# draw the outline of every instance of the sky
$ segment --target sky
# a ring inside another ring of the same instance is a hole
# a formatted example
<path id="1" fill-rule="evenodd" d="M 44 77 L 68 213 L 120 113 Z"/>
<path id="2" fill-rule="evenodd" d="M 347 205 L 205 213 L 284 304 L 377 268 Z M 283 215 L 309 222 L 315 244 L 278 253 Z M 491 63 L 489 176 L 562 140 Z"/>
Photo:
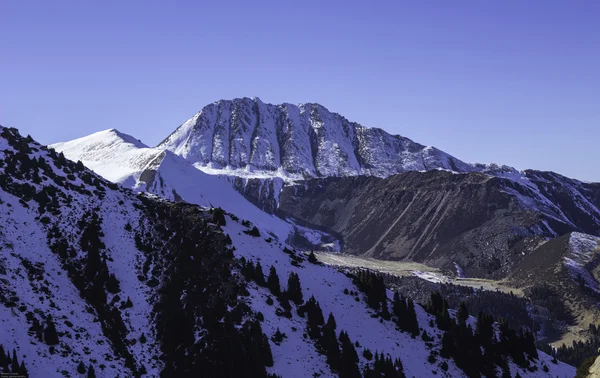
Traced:
<path id="1" fill-rule="evenodd" d="M 600 181 L 600 0 L 511 0 L 281 1 L 52 1 L 1 0 L 0 5 L 0 124 L 17 128 L 44 144 L 69 140 L 112 127 L 154 146 L 205 105 L 224 98 L 258 97 L 267 104 L 317 102 L 355 122 L 410 138 L 424 145 L 432 145 L 468 162 L 494 162 L 524 169 L 552 170 L 584 181 Z"/>

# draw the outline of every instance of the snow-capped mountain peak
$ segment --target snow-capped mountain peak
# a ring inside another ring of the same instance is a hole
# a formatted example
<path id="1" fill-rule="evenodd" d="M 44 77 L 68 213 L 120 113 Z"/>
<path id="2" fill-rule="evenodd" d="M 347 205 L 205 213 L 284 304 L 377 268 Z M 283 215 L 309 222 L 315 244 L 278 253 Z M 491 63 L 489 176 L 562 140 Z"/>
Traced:
<path id="1" fill-rule="evenodd" d="M 380 129 L 364 127 L 341 116 L 316 103 L 271 105 L 264 103 L 257 98 L 242 98 L 231 100 L 222 100 L 208 105 L 183 124 L 158 146 L 170 150 L 198 166 L 214 169 L 243 170 L 248 167 L 257 172 L 274 172 L 282 170 L 291 177 L 308 177 L 374 175 L 383 177 L 402 172 L 416 170 L 446 169 L 461 172 L 476 171 L 475 167 L 459 160 L 433 147 L 426 147 L 399 135 L 392 135 Z"/>

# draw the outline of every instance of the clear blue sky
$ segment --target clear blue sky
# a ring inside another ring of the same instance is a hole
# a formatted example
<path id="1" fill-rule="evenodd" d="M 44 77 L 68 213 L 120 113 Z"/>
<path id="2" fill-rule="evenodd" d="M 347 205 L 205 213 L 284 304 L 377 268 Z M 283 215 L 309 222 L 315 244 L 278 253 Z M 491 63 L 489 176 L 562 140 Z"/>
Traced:
<path id="1" fill-rule="evenodd" d="M 400 134 L 426 145 L 433 145 L 467 161 L 504 163 L 519 168 L 551 170 L 583 180 L 600 182 L 600 0 L 529 0 L 417 1 L 215 1 L 36 1 L 4 0 L 0 2 L 0 124 L 17 127 L 43 143 L 64 141 L 113 127 L 154 145 L 205 105 L 219 99 L 259 96 L 264 102 L 317 102 L 355 122 Z"/>

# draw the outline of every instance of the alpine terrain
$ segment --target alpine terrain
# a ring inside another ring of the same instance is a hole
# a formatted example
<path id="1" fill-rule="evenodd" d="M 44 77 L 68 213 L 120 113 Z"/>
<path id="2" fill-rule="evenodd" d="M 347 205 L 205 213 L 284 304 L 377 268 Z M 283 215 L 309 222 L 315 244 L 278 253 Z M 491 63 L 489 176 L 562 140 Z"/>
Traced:
<path id="1" fill-rule="evenodd" d="M 573 377 L 584 359 L 593 355 L 600 342 L 598 301 L 600 297 L 600 184 L 580 182 L 551 172 L 522 171 L 494 164 L 469 164 L 433 147 L 354 123 L 318 104 L 265 104 L 257 98 L 218 101 L 205 107 L 155 147 L 114 129 L 45 147 L 9 128 L 0 128 L 0 371 L 35 377 L 367 377 Z M 385 264 L 409 264 L 435 270 L 435 275 L 412 269 L 408 277 L 390 274 Z M 515 291 L 511 294 L 461 286 L 467 278 Z M 339 262 L 328 265 L 318 259 L 325 252 Z M 370 262 L 368 266 L 344 264 L 345 258 Z M 444 279 L 452 279 L 459 285 L 446 285 Z"/>

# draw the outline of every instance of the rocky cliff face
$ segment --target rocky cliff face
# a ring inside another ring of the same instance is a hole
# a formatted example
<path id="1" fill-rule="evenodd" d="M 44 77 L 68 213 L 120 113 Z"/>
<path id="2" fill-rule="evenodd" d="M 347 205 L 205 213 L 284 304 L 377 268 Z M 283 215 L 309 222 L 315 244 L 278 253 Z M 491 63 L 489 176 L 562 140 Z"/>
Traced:
<path id="1" fill-rule="evenodd" d="M 463 162 L 433 147 L 426 147 L 399 135 L 391 135 L 380 129 L 366 127 L 350 121 L 318 104 L 311 103 L 296 105 L 287 104 L 275 105 L 262 103 L 259 99 L 242 98 L 229 101 L 224 100 L 208 105 L 164 140 L 158 147 L 170 150 L 199 166 L 221 169 L 226 168 L 236 171 L 239 176 L 247 176 L 255 171 L 294 177 L 310 177 L 372 175 L 383 177 L 400 172 L 418 170 L 445 169 L 462 172 L 482 169 Z"/>
<path id="2" fill-rule="evenodd" d="M 332 178 L 309 180 L 297 185 L 284 187 L 279 198 L 278 215 L 293 216 L 311 224 L 327 228 L 342 236 L 345 252 L 383 259 L 407 259 L 454 271 L 460 267 L 468 276 L 493 277 L 504 277 L 517 262 L 536 247 L 541 240 L 572 231 L 580 231 L 600 235 L 600 212 L 595 204 L 599 193 L 597 185 L 580 183 L 557 175 L 531 171 L 526 174 L 531 178 L 521 182 L 479 173 L 461 174 L 439 171 L 425 172 L 410 172 L 385 178 L 365 177 Z"/>

